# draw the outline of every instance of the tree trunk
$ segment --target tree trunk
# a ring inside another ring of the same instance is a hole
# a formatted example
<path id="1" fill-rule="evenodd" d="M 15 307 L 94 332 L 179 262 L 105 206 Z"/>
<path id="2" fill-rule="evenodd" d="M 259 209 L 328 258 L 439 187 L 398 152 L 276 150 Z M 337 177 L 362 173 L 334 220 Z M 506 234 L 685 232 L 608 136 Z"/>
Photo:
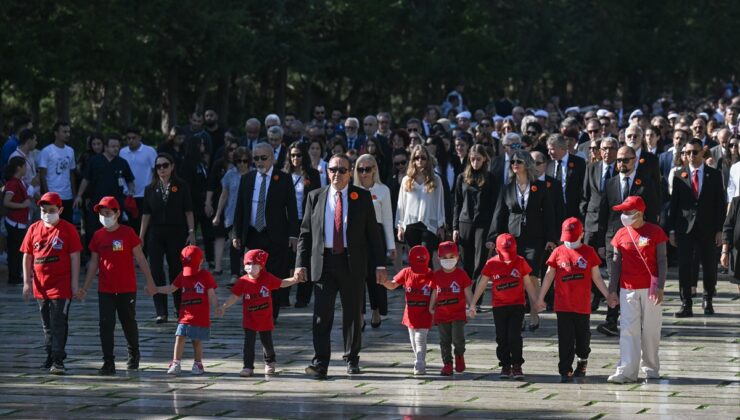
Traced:
<path id="1" fill-rule="evenodd" d="M 279 115 L 285 115 L 286 105 L 286 90 L 288 69 L 287 68 L 287 63 L 281 63 L 278 68 L 275 75 L 274 88 L 273 108 L 275 113 Z"/>
<path id="2" fill-rule="evenodd" d="M 177 113 L 179 97 L 179 80 L 177 67 L 170 70 L 166 83 L 166 89 L 163 93 L 163 103 L 162 114 L 161 129 L 164 134 L 168 134 L 170 129 L 176 125 L 177 125 Z"/>
<path id="3" fill-rule="evenodd" d="M 229 110 L 229 101 L 231 90 L 231 75 L 223 75 L 218 79 L 217 98 L 218 96 L 216 110 L 219 116 L 220 125 L 228 126 Z"/>
<path id="4" fill-rule="evenodd" d="M 311 120 L 311 105 L 313 101 L 313 80 L 311 76 L 304 77 L 304 84 L 303 88 L 304 92 L 302 104 L 300 113 L 301 117 L 306 124 Z"/>
<path id="5" fill-rule="evenodd" d="M 40 124 L 40 101 L 41 95 L 37 93 L 33 93 L 30 98 L 28 106 L 30 113 L 30 117 L 33 121 L 34 127 L 38 127 Z"/>
<path id="6" fill-rule="evenodd" d="M 70 108 L 69 110 L 70 96 L 69 85 L 65 85 L 59 88 L 55 93 L 55 104 L 57 119 L 61 121 L 70 121 Z"/>
<path id="7" fill-rule="evenodd" d="M 121 126 L 126 127 L 130 127 L 132 124 L 132 94 L 130 85 L 128 83 L 124 83 L 121 87 L 120 117 L 120 122 Z"/>

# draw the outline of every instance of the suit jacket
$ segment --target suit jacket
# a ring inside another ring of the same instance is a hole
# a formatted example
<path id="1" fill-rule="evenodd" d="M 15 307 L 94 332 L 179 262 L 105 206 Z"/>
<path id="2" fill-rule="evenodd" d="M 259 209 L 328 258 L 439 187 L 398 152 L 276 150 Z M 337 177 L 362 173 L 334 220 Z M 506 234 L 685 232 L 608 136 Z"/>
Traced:
<path id="1" fill-rule="evenodd" d="M 289 237 L 298 237 L 298 222 L 296 196 L 290 175 L 276 169 L 273 169 L 269 187 L 266 196 L 265 210 L 266 229 L 261 233 L 268 235 L 273 242 L 287 244 Z M 254 170 L 242 176 L 240 181 L 234 217 L 234 223 L 232 233 L 232 238 L 241 240 L 242 244 L 246 244 L 249 235 L 253 192 L 260 185 L 255 185 L 258 172 Z"/>
<path id="2" fill-rule="evenodd" d="M 509 169 L 506 163 L 506 159 L 504 155 L 494 157 L 489 164 L 489 170 L 493 175 L 494 179 L 498 186 L 503 187 L 504 183 L 504 170 L 508 171 Z"/>
<path id="3" fill-rule="evenodd" d="M 606 242 L 611 239 L 622 226 L 621 219 L 621 212 L 613 211 L 612 207 L 622 203 L 620 179 L 618 175 L 611 178 L 606 182 L 605 193 L 602 192 L 599 213 L 599 227 L 596 246 L 599 247 L 605 246 Z M 642 176 L 636 174 L 631 185 L 629 195 L 634 196 L 640 196 L 644 201 L 646 205 L 646 210 L 643 216 L 647 222 L 657 224 L 659 214 L 661 209 L 660 196 L 658 187 L 651 178 Z"/>
<path id="4" fill-rule="evenodd" d="M 531 185 L 526 210 L 526 225 L 522 225 L 524 211 L 517 199 L 517 182 L 513 180 L 503 188 L 499 195 L 488 236 L 487 241 L 494 242 L 499 234 L 508 233 L 516 237 L 519 242 L 519 237 L 526 237 L 528 242 L 540 240 L 543 244 L 548 241 L 558 242 L 559 227 L 555 222 L 555 214 L 552 210 L 551 194 L 548 192 L 546 182 L 536 181 Z"/>
<path id="5" fill-rule="evenodd" d="M 321 187 L 320 180 L 320 174 L 317 170 L 313 168 L 309 168 L 307 176 L 303 178 L 304 185 L 303 198 L 301 204 L 300 202 L 301 208 L 305 209 L 308 195 L 310 192 Z M 291 181 L 292 183 L 292 177 L 290 177 Z M 295 185 L 294 188 L 295 191 Z"/>
<path id="6" fill-rule="evenodd" d="M 670 172 L 673 167 L 674 151 L 666 151 L 659 155 L 659 167 L 663 180 L 667 180 L 669 176 Z"/>
<path id="7" fill-rule="evenodd" d="M 637 175 L 643 177 L 648 177 L 652 180 L 654 184 L 659 186 L 661 181 L 661 171 L 659 165 L 659 160 L 657 156 L 642 149 L 637 166 Z"/>
<path id="8" fill-rule="evenodd" d="M 471 223 L 477 227 L 484 226 L 490 226 L 490 223 L 500 188 L 496 183 L 494 177 L 490 172 L 486 171 L 485 173 L 487 177 L 486 182 L 482 187 L 471 185 L 465 182 L 463 173 L 457 176 L 454 192 L 453 230 L 459 230 L 459 222 Z"/>
<path id="9" fill-rule="evenodd" d="M 598 221 L 602 195 L 601 185 L 604 166 L 604 162 L 600 161 L 588 165 L 586 171 L 586 175 L 583 186 L 583 192 L 580 211 L 584 216 L 584 230 L 587 232 L 597 232 L 599 226 Z M 612 162 L 612 177 L 617 176 L 616 166 L 616 162 Z M 603 188 L 606 189 L 606 184 Z"/>
<path id="10" fill-rule="evenodd" d="M 723 225 L 723 243 L 729 244 L 731 249 L 734 248 L 740 250 L 740 197 L 734 197 L 730 203 L 730 207 Z M 735 269 L 736 273 L 736 279 L 738 276 L 738 267 L 736 263 Z M 740 253 L 737 254 L 740 258 Z"/>
<path id="11" fill-rule="evenodd" d="M 287 147 L 285 144 L 281 144 L 280 150 L 277 158 L 274 162 L 273 166 L 277 171 L 281 171 L 284 166 L 287 154 Z"/>
<path id="12" fill-rule="evenodd" d="M 696 231 L 704 237 L 713 237 L 717 232 L 721 232 L 725 217 L 726 203 L 726 196 L 721 173 L 717 170 L 704 164 L 701 188 L 699 198 L 695 198 L 692 189 L 691 170 L 687 167 L 683 167 L 674 175 L 671 196 L 668 228 L 680 235 L 686 235 Z"/>
<path id="13" fill-rule="evenodd" d="M 355 281 L 364 285 L 370 253 L 374 257 L 373 261 L 384 261 L 384 241 L 377 226 L 377 221 L 371 196 L 369 191 L 350 185 L 348 185 L 348 203 L 346 229 L 347 252 L 349 264 L 349 270 L 352 275 L 347 281 Z M 312 281 L 319 281 L 323 270 L 325 215 L 327 196 L 331 186 L 326 186 L 308 194 L 303 221 L 300 228 L 295 267 L 308 267 L 310 263 Z"/>
<path id="14" fill-rule="evenodd" d="M 554 178 L 548 175 L 545 175 L 545 182 L 546 188 L 549 194 L 553 209 L 555 228 L 560 229 L 565 218 L 565 205 L 563 198 L 562 185 Z"/>
<path id="15" fill-rule="evenodd" d="M 573 154 L 569 154 L 567 166 L 565 200 L 565 218 L 572 217 L 576 217 L 582 220 L 582 216 L 580 211 L 581 197 L 585 175 L 586 163 L 583 159 Z M 546 174 L 556 179 L 557 161 L 551 160 L 547 162 L 546 170 Z"/>

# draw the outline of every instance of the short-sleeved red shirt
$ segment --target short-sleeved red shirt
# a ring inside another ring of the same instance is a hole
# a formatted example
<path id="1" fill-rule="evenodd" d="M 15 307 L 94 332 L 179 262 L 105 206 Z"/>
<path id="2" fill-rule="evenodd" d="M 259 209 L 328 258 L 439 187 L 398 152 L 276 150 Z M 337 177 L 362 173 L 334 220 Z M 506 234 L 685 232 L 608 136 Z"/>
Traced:
<path id="1" fill-rule="evenodd" d="M 202 270 L 191 276 L 184 276 L 181 272 L 172 283 L 176 287 L 181 289 L 182 294 L 179 315 L 179 323 L 184 324 L 207 328 L 210 327 L 210 306 L 208 296 L 208 290 L 217 288 L 216 282 L 212 275 L 206 270 Z"/>
<path id="2" fill-rule="evenodd" d="M 432 316 L 429 310 L 429 303 L 431 298 L 433 273 L 430 271 L 425 274 L 416 274 L 408 267 L 403 269 L 394 277 L 393 281 L 405 289 L 406 304 L 402 324 L 410 328 L 419 329 L 429 329 L 432 325 Z"/>
<path id="3" fill-rule="evenodd" d="M 487 261 L 481 273 L 483 275 L 491 278 L 492 284 L 492 307 L 498 307 L 516 305 L 525 305 L 523 278 L 533 271 L 524 258 L 518 255 L 511 261 L 508 264 L 500 260 L 500 256 L 496 255 Z"/>
<path id="4" fill-rule="evenodd" d="M 458 267 L 448 274 L 442 268 L 434 272 L 432 283 L 432 288 L 437 290 L 437 297 L 434 318 L 435 324 L 444 323 L 461 320 L 467 321 L 465 289 L 473 284 L 466 272 Z"/>
<path id="5" fill-rule="evenodd" d="M 14 203 L 21 204 L 29 197 L 25 183 L 20 179 L 14 177 L 7 181 L 5 185 L 5 193 L 12 193 L 11 201 Z M 30 208 L 13 209 L 9 208 L 5 219 L 28 226 Z M 4 200 L 4 196 L 0 198 Z"/>
<path id="6" fill-rule="evenodd" d="M 130 226 L 121 225 L 114 231 L 109 231 L 104 228 L 97 230 L 94 234 L 88 246 L 89 250 L 99 255 L 99 281 L 98 290 L 103 293 L 129 293 L 136 292 L 137 288 L 134 262 L 133 257 L 133 249 L 141 244 L 141 240 Z"/>
<path id="7" fill-rule="evenodd" d="M 71 299 L 72 295 L 71 284 L 71 263 L 70 254 L 81 252 L 82 246 L 79 235 L 73 225 L 65 220 L 60 219 L 55 226 L 47 227 L 40 220 L 30 225 L 20 249 L 22 253 L 33 255 L 34 287 L 34 296 L 38 299 Z"/>
<path id="8" fill-rule="evenodd" d="M 231 289 L 231 293 L 236 296 L 242 296 L 243 320 L 243 328 L 255 331 L 272 331 L 274 327 L 272 304 L 271 292 L 281 287 L 282 280 L 267 271 L 261 271 L 257 279 L 252 279 L 245 275 L 238 279 Z"/>
<path id="9" fill-rule="evenodd" d="M 620 287 L 628 290 L 643 289 L 650 289 L 651 275 L 658 277 L 657 256 L 657 245 L 666 242 L 668 238 L 662 229 L 656 224 L 646 223 L 638 229 L 624 227 L 618 230 L 611 242 L 612 246 L 621 254 L 622 259 L 621 268 Z"/>
<path id="10" fill-rule="evenodd" d="M 562 245 L 556 248 L 547 261 L 547 265 L 555 269 L 554 287 L 555 292 L 554 311 L 559 312 L 572 312 L 582 314 L 591 314 L 591 297 L 592 269 L 599 266 L 601 261 L 594 249 L 584 244 L 576 249 L 570 249 Z"/>

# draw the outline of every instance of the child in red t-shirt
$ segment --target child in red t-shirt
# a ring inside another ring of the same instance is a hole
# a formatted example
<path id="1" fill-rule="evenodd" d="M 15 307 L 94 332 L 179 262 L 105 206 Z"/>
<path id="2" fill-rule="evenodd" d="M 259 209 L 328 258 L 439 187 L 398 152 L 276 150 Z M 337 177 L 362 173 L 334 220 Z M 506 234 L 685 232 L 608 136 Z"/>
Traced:
<path id="1" fill-rule="evenodd" d="M 497 255 L 487 261 L 481 273 L 481 280 L 478 284 L 472 301 L 477 301 L 485 292 L 488 282 L 492 282 L 492 311 L 496 329 L 497 355 L 501 367 L 500 378 L 505 379 L 511 378 L 519 380 L 525 378 L 521 366 L 524 362 L 522 355 L 523 342 L 521 335 L 521 326 L 524 318 L 525 308 L 525 300 L 524 289 L 531 296 L 538 296 L 537 286 L 529 275 L 532 270 L 523 257 L 517 254 L 516 239 L 510 234 L 506 233 L 498 236 L 496 243 Z M 469 311 L 471 318 L 477 314 L 474 305 Z"/>
<path id="2" fill-rule="evenodd" d="M 190 337 L 194 351 L 194 363 L 191 370 L 194 375 L 204 374 L 202 359 L 203 348 L 201 343 L 210 339 L 210 308 L 216 308 L 218 304 L 215 289 L 217 285 L 212 275 L 206 270 L 200 268 L 204 254 L 201 249 L 193 245 L 189 245 L 182 249 L 180 257 L 182 264 L 183 270 L 170 285 L 156 287 L 158 293 L 169 294 L 179 289 L 182 293 L 179 314 L 179 322 L 176 332 L 176 339 L 173 359 L 168 368 L 167 374 L 178 375 L 181 371 L 181 359 L 184 351 L 185 337 Z"/>
<path id="3" fill-rule="evenodd" d="M 99 329 L 104 363 L 98 373 L 102 375 L 112 375 L 116 373 L 114 358 L 114 332 L 117 314 L 128 345 L 127 370 L 138 370 L 140 356 L 138 327 L 135 316 L 137 286 L 134 259 L 139 266 L 146 280 L 146 290 L 151 296 L 156 290 L 148 263 L 142 249 L 140 237 L 129 227 L 118 223 L 121 212 L 117 199 L 111 196 L 105 196 L 92 208 L 99 216 L 102 227 L 94 233 L 88 247 L 91 253 L 91 258 L 88 266 L 84 284 L 75 297 L 83 300 L 97 272 L 99 277 L 98 292 L 98 302 L 100 318 Z"/>
<path id="4" fill-rule="evenodd" d="M 427 344 L 427 336 L 432 324 L 432 314 L 429 309 L 431 294 L 433 273 L 429 268 L 430 255 L 426 247 L 419 245 L 410 248 L 408 258 L 409 266 L 398 272 L 392 281 L 384 282 L 385 287 L 392 290 L 402 286 L 405 292 L 406 304 L 402 323 L 408 328 L 412 349 L 415 355 L 414 370 L 414 375 L 424 375 L 426 371 L 426 365 L 425 361 Z"/>
<path id="5" fill-rule="evenodd" d="M 466 272 L 457 266 L 459 255 L 456 243 L 447 241 L 440 244 L 438 250 L 441 268 L 433 273 L 432 294 L 430 302 L 430 311 L 434 316 L 434 321 L 439 330 L 441 354 L 443 363 L 443 367 L 440 374 L 444 376 L 453 375 L 452 354 L 452 346 L 454 342 L 455 371 L 462 373 L 465 369 L 465 341 L 464 326 L 467 320 L 466 313 L 466 304 L 472 303 L 472 282 Z"/>
<path id="6" fill-rule="evenodd" d="M 255 345 L 257 332 L 259 334 L 263 349 L 265 364 L 265 375 L 274 375 L 276 358 L 272 336 L 274 325 L 271 294 L 273 290 L 289 287 L 298 282 L 297 278 L 280 279 L 265 270 L 266 263 L 269 256 L 267 252 L 260 249 L 252 249 L 245 254 L 243 262 L 244 262 L 245 275 L 238 279 L 231 289 L 231 295 L 222 306 L 217 309 L 217 316 L 222 317 L 225 310 L 237 302 L 241 297 L 243 309 L 243 326 L 245 334 L 243 352 L 243 360 L 244 364 L 239 376 L 246 377 L 251 377 L 254 372 Z"/>
<path id="7" fill-rule="evenodd" d="M 608 291 L 600 274 L 599 267 L 601 260 L 593 248 L 582 243 L 583 235 L 583 224 L 575 217 L 564 220 L 560 240 L 565 243 L 555 249 L 547 261 L 548 269 L 545 275 L 536 306 L 541 312 L 546 306 L 544 301 L 546 293 L 554 281 L 555 285 L 555 296 L 554 307 L 557 317 L 558 345 L 559 362 L 558 369 L 563 383 L 571 381 L 573 377 L 585 377 L 590 349 L 590 341 L 591 285 L 594 284 L 604 296 L 608 296 Z M 576 370 L 573 372 L 572 364 L 576 354 L 578 358 Z"/>

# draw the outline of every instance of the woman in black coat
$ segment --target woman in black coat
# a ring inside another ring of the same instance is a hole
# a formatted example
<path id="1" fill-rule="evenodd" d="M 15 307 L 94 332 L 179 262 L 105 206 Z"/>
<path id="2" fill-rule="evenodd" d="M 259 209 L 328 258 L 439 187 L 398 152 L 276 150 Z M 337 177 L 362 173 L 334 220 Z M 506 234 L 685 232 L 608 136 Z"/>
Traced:
<path id="1" fill-rule="evenodd" d="M 734 197 L 731 202 L 729 211 L 726 218 L 723 229 L 723 242 L 720 262 L 723 267 L 731 269 L 734 274 L 730 281 L 738 285 L 738 290 L 740 293 L 740 197 Z"/>

